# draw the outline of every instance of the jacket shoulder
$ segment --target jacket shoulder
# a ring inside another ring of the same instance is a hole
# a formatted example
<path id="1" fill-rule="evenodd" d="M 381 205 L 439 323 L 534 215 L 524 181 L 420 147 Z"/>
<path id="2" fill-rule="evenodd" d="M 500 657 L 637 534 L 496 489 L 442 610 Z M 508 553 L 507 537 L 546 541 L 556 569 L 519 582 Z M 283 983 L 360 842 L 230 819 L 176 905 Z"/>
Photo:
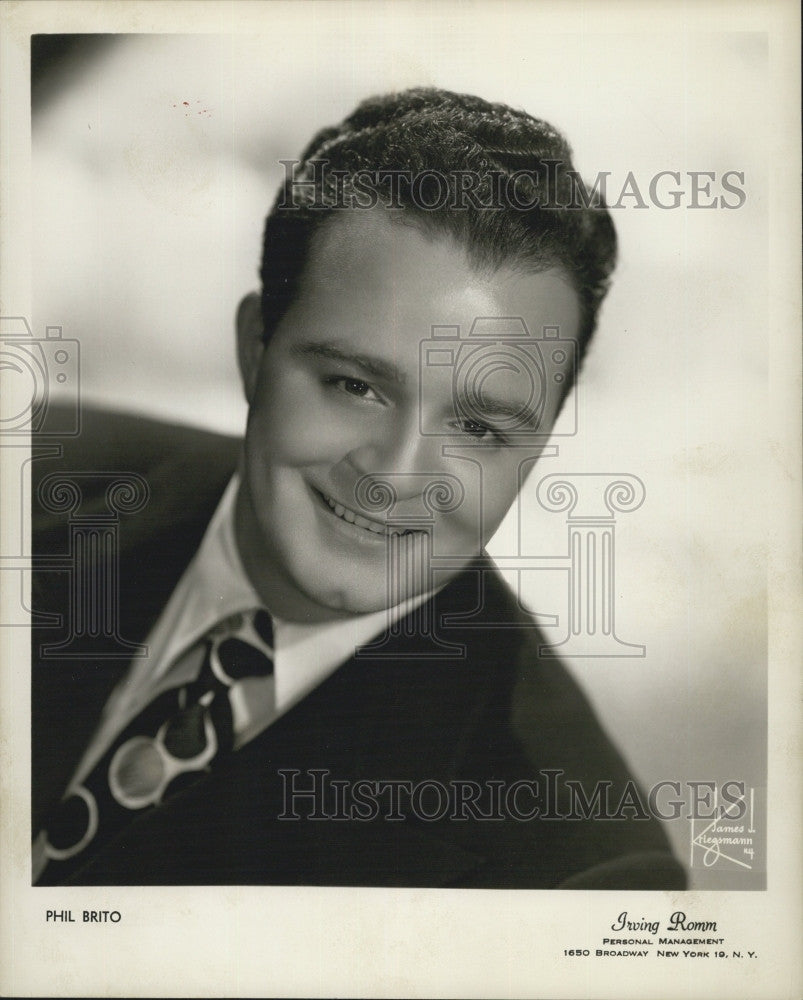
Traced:
<path id="1" fill-rule="evenodd" d="M 105 514 L 108 489 L 115 483 L 145 492 L 144 502 L 137 514 L 137 526 L 148 533 L 160 526 L 183 520 L 183 515 L 208 507 L 208 500 L 219 496 L 235 469 L 240 444 L 239 439 L 197 428 L 171 424 L 143 416 L 84 406 L 79 434 L 47 441 L 58 445 L 58 454 L 48 450 L 32 462 L 32 523 L 35 546 L 48 550 L 48 532 L 63 530 L 64 512 L 52 497 L 62 481 L 72 479 L 82 518 Z"/>
<path id="2" fill-rule="evenodd" d="M 486 637 L 477 636 L 468 647 L 494 680 L 487 686 L 483 709 L 475 715 L 473 733 L 460 766 L 460 777 L 481 785 L 496 780 L 504 790 L 521 789 L 506 805 L 514 812 L 501 823 L 475 824 L 473 847 L 488 860 L 466 885 L 502 887 L 660 889 L 682 889 L 686 875 L 673 856 L 661 823 L 649 812 L 649 800 L 573 675 L 498 573 L 487 574 L 484 593 L 490 615 L 509 624 L 506 629 L 488 629 Z"/>
<path id="3" fill-rule="evenodd" d="M 216 461 L 231 462 L 231 456 L 236 454 L 239 438 L 196 427 L 175 424 L 146 416 L 87 405 L 82 407 L 80 427 L 76 434 L 48 436 L 47 443 L 58 445 L 59 455 L 45 463 L 36 463 L 37 471 L 45 471 L 86 468 L 101 471 L 125 471 L 146 472 L 163 464 L 167 456 L 186 463 Z"/>
<path id="4" fill-rule="evenodd" d="M 34 772 L 34 814 L 36 818 L 62 789 L 95 724 L 107 695 L 127 668 L 129 659 L 143 641 L 197 547 L 237 462 L 238 440 L 192 428 L 175 426 L 138 416 L 84 408 L 80 435 L 48 438 L 47 445 L 58 444 L 61 448 L 34 449 L 31 479 L 31 513 L 34 566 L 31 582 L 31 654 L 32 764 Z"/>

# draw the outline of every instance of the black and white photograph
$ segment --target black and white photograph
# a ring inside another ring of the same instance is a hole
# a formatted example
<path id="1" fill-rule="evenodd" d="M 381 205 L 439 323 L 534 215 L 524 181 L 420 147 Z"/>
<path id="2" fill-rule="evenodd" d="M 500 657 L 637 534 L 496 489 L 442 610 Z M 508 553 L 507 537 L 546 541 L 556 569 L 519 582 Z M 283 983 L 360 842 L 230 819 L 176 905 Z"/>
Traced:
<path id="1" fill-rule="evenodd" d="M 0 448 L 3 506 L 0 554 L 4 784 L 0 985 L 19 995 L 186 995 L 796 997 L 801 983 L 799 890 L 800 554 L 799 11 L 784 1 L 726 11 L 721 3 L 360 3 L 3 4 L 3 185 Z"/>

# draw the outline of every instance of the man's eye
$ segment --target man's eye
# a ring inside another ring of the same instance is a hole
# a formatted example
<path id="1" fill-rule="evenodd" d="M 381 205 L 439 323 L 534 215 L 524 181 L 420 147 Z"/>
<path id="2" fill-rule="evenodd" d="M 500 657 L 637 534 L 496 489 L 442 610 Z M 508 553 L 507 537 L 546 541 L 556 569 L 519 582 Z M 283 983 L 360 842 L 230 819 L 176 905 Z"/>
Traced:
<path id="1" fill-rule="evenodd" d="M 360 397 L 366 397 L 372 390 L 366 383 L 356 379 L 348 378 L 344 378 L 342 382 L 344 390 L 350 394 Z"/>
<path id="2" fill-rule="evenodd" d="M 468 435 L 474 439 L 492 447 L 504 447 L 508 442 L 504 435 L 497 430 L 487 425 L 477 421 L 468 419 L 460 419 L 453 425 L 460 433 Z"/>
<path id="3" fill-rule="evenodd" d="M 464 433 L 476 438 L 481 439 L 493 433 L 490 428 L 478 422 L 470 420 L 460 420 L 460 430 Z"/>
<path id="4" fill-rule="evenodd" d="M 359 379 L 343 376 L 334 376 L 326 380 L 327 384 L 334 386 L 340 391 L 348 395 L 361 399 L 366 399 L 374 401 L 379 401 L 379 396 L 369 384 Z"/>

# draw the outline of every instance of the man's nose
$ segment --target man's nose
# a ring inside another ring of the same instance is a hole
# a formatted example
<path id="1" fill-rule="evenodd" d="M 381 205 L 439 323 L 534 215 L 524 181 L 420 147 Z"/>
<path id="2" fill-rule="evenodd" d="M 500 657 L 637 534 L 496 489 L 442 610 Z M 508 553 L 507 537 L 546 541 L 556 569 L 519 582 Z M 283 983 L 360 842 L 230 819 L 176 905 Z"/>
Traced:
<path id="1" fill-rule="evenodd" d="M 349 454 L 349 460 L 359 475 L 369 477 L 375 481 L 386 480 L 390 482 L 398 501 L 421 496 L 429 485 L 443 476 L 443 462 L 439 439 L 421 434 L 417 420 L 413 426 L 388 428 L 381 434 L 353 449 Z"/>

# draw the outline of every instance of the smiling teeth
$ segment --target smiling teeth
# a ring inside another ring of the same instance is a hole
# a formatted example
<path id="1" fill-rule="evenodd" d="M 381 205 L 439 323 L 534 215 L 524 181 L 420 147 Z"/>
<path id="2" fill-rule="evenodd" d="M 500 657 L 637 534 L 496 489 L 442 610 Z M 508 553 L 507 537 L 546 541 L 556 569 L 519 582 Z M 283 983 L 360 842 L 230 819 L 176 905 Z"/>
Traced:
<path id="1" fill-rule="evenodd" d="M 401 531 L 387 528 L 379 523 L 369 520 L 332 499 L 324 494 L 321 494 L 328 505 L 338 517 L 345 520 L 350 523 L 379 535 L 397 534 L 402 535 L 413 534 L 408 530 Z"/>

